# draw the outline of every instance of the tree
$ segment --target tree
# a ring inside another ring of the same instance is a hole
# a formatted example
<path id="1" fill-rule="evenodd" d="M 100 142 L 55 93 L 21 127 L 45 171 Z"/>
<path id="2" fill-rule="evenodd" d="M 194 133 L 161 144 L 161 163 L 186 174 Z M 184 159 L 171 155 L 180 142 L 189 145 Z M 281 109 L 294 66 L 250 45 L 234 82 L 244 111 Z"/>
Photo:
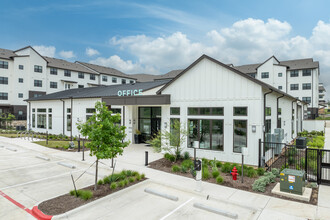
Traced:
<path id="1" fill-rule="evenodd" d="M 180 157 L 183 149 L 183 145 L 186 140 L 187 134 L 188 134 L 186 129 L 181 124 L 179 119 L 171 119 L 170 127 L 170 131 L 166 130 L 162 132 L 160 132 L 151 140 L 147 143 L 151 144 L 156 152 L 160 152 L 164 151 L 175 155 L 177 161 Z"/>
<path id="2" fill-rule="evenodd" d="M 118 124 L 120 121 L 120 114 L 112 115 L 112 112 L 108 110 L 108 108 L 104 102 L 96 102 L 95 107 L 95 111 L 91 117 L 84 123 L 78 123 L 77 126 L 78 129 L 83 136 L 87 136 L 90 141 L 87 145 L 88 148 L 90 148 L 90 156 L 96 156 L 96 166 L 95 183 L 94 190 L 98 189 L 97 188 L 98 162 L 101 159 L 110 159 L 114 158 L 118 155 L 122 155 L 123 149 L 129 145 L 129 142 L 125 142 L 123 141 L 126 136 L 125 131 L 126 127 Z"/>
<path id="3" fill-rule="evenodd" d="M 11 128 L 12 124 L 11 124 L 14 119 L 15 121 L 15 115 L 14 115 L 10 113 L 2 113 L 0 117 L 2 123 L 3 121 L 5 125 L 5 129 L 7 129 L 7 127 L 8 121 Z"/>

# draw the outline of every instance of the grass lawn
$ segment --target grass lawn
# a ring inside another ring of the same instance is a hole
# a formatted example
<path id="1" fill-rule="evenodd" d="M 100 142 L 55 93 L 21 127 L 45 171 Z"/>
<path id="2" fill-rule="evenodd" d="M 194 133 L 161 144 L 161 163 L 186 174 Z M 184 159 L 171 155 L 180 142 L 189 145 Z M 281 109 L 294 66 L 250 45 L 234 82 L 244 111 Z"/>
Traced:
<path id="1" fill-rule="evenodd" d="M 35 143 L 46 147 L 55 148 L 59 148 L 68 149 L 69 147 L 69 145 L 70 141 L 48 141 L 48 145 L 46 145 L 46 141 L 37 141 L 33 143 Z M 75 145 L 75 149 L 76 148 L 78 147 L 78 143 L 77 141 L 73 141 Z"/>
<path id="2" fill-rule="evenodd" d="M 0 134 L 0 136 L 1 136 L 9 138 L 17 138 L 17 134 Z M 19 137 L 20 137 L 20 136 L 19 135 Z"/>

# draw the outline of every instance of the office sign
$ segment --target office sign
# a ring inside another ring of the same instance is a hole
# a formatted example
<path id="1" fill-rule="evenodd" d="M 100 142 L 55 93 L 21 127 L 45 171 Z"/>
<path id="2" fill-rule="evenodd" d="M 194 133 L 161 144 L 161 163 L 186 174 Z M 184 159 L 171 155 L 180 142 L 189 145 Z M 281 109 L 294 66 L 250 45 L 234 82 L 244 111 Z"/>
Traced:
<path id="1" fill-rule="evenodd" d="M 142 91 L 144 90 L 140 89 L 135 89 L 133 90 L 119 90 L 117 93 L 118 96 L 131 96 L 142 95 Z"/>

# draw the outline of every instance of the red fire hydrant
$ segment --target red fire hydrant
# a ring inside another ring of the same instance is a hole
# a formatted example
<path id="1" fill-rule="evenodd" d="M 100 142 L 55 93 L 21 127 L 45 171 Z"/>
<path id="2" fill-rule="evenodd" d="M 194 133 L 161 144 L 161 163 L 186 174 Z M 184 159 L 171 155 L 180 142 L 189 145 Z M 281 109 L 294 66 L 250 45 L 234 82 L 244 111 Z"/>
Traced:
<path id="1" fill-rule="evenodd" d="M 233 180 L 235 180 L 236 182 L 237 178 L 237 174 L 238 175 L 236 167 L 234 167 L 231 173 L 231 174 L 233 178 Z"/>

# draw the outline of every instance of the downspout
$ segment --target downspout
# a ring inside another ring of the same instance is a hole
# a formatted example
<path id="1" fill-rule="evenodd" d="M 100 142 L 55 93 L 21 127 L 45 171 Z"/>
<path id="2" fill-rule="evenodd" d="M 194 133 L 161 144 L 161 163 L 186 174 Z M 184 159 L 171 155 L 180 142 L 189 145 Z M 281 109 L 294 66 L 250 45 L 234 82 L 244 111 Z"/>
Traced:
<path id="1" fill-rule="evenodd" d="M 28 129 L 30 132 L 31 128 L 31 104 L 29 101 L 28 104 L 29 108 L 28 106 L 29 110 L 28 108 L 29 115 L 28 120 L 29 118 L 29 124 L 28 125 L 29 129 Z"/>
<path id="2" fill-rule="evenodd" d="M 73 138 L 72 137 L 73 123 L 73 97 L 71 97 L 71 112 L 70 110 L 71 114 L 71 126 L 70 124 L 71 128 L 70 131 L 71 141 L 72 143 Z"/>
<path id="3" fill-rule="evenodd" d="M 313 103 L 314 99 L 313 94 L 314 85 L 313 84 L 314 84 L 313 80 L 314 82 L 313 72 L 311 69 L 312 80 L 312 94 L 311 98 L 312 108 L 312 119 L 315 119 L 314 111 L 314 107 L 313 109 L 314 106 Z"/>
<path id="4" fill-rule="evenodd" d="M 293 107 L 293 103 L 296 102 L 297 102 L 297 100 L 293 100 L 295 101 L 292 101 L 292 105 L 291 114 L 291 121 L 295 122 L 294 118 L 292 121 L 292 115 L 293 117 L 292 111 L 294 110 Z M 293 133 L 291 129 L 291 139 L 293 139 Z M 291 122 L 291 128 L 292 130 L 295 126 L 294 124 L 293 126 Z"/>
<path id="5" fill-rule="evenodd" d="M 65 135 L 65 101 L 62 99 L 59 100 L 63 102 L 63 135 Z"/>
<path id="6" fill-rule="evenodd" d="M 284 93 L 282 96 L 277 97 L 277 128 L 280 128 L 279 121 L 278 123 L 279 117 L 279 112 L 278 114 L 279 104 L 279 99 L 283 97 L 284 97 Z"/>
<path id="7" fill-rule="evenodd" d="M 264 115 L 264 123 L 263 136 L 263 140 L 265 143 L 266 139 L 265 141 L 266 133 L 265 127 L 266 121 L 266 111 L 265 113 L 266 109 L 266 96 L 274 91 L 270 89 L 270 91 L 265 93 L 264 96 L 264 107 L 263 111 Z M 265 154 L 265 152 L 262 153 Z"/>

